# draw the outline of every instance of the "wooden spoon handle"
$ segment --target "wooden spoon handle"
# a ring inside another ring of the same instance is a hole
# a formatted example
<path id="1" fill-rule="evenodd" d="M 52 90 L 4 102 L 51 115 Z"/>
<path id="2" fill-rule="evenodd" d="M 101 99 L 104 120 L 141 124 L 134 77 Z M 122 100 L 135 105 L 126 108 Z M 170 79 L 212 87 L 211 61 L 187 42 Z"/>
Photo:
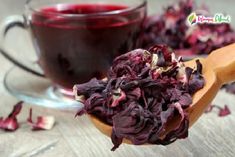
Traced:
<path id="1" fill-rule="evenodd" d="M 224 84 L 235 80 L 235 43 L 219 49 L 218 49 L 214 51 L 206 58 L 206 62 L 207 66 L 211 66 L 211 67 L 214 71 L 221 84 Z"/>

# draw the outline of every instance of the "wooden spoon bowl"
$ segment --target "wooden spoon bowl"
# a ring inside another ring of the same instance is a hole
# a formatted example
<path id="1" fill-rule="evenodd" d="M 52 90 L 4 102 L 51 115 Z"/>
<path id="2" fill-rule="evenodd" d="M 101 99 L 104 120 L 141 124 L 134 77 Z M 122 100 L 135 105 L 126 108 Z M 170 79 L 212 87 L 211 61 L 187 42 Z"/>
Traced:
<path id="1" fill-rule="evenodd" d="M 200 90 L 193 95 L 193 102 L 190 107 L 186 109 L 189 115 L 189 126 L 192 126 L 203 113 L 208 106 L 214 98 L 222 85 L 231 81 L 235 80 L 235 43 L 225 47 L 214 51 L 206 58 L 198 58 L 202 64 L 203 68 L 202 74 L 205 80 L 205 86 Z M 94 116 L 89 114 L 90 119 L 97 129 L 101 131 L 104 134 L 110 137 L 112 130 L 112 126 L 106 124 Z M 174 129 L 177 124 L 179 123 L 180 119 L 176 117 L 168 124 L 166 129 L 165 134 Z M 185 65 L 192 68 L 196 68 L 196 59 L 195 59 L 185 62 Z M 124 143 L 132 144 L 130 140 L 124 139 Z"/>

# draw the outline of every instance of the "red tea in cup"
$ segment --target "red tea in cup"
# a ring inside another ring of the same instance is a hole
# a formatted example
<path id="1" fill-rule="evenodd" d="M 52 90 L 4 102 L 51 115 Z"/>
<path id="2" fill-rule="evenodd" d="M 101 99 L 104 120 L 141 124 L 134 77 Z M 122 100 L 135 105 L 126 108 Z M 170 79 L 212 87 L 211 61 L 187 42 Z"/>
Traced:
<path id="1" fill-rule="evenodd" d="M 107 71 L 115 57 L 130 50 L 138 47 L 140 43 L 139 38 L 146 13 L 146 8 L 145 3 L 141 6 L 134 8 L 124 5 L 92 3 L 94 4 L 59 4 L 40 8 L 33 12 L 29 21 L 34 44 L 37 52 L 39 64 L 42 68 L 46 76 L 51 79 L 53 83 L 62 87 L 70 89 L 77 83 L 82 83 L 87 81 L 94 77 L 100 79 L 105 77 Z"/>

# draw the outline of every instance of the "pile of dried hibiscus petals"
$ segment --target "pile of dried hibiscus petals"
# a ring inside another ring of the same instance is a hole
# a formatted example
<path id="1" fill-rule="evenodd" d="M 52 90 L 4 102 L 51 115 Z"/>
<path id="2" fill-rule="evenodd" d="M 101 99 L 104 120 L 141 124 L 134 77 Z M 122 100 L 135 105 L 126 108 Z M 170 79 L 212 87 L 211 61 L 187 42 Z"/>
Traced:
<path id="1" fill-rule="evenodd" d="M 140 145 L 145 143 L 166 145 L 171 143 L 178 139 L 187 137 L 189 124 L 188 116 L 185 110 L 189 107 L 192 102 L 192 95 L 204 86 L 204 79 L 201 74 L 202 70 L 202 66 L 198 59 L 196 62 L 196 68 L 194 69 L 185 66 L 181 58 L 176 58 L 172 50 L 168 47 L 164 45 L 156 45 L 147 50 L 137 49 L 117 57 L 114 61 L 112 66 L 108 72 L 107 79 L 99 80 L 94 78 L 87 83 L 75 85 L 74 88 L 75 95 L 84 98 L 84 109 L 78 112 L 78 116 L 84 113 L 92 114 L 104 122 L 112 126 L 112 133 L 111 138 L 114 145 L 113 150 L 117 149 L 124 138 L 130 140 L 133 144 Z M 164 138 L 160 138 L 160 136 L 165 130 L 167 123 L 173 119 L 177 115 L 181 117 L 181 120 L 178 126 L 172 131 L 167 134 Z"/>
<path id="2" fill-rule="evenodd" d="M 188 56 L 193 55 L 208 54 L 214 50 L 225 46 L 235 42 L 235 32 L 230 24 L 226 23 L 216 24 L 196 24 L 190 27 L 187 23 L 187 19 L 190 14 L 194 12 L 198 15 L 211 16 L 207 7 L 197 7 L 195 0 L 180 0 L 179 2 L 174 4 L 167 7 L 161 15 L 156 14 L 149 17 L 148 18 L 145 23 L 144 35 L 142 36 L 143 40 L 142 48 L 147 48 L 154 44 L 159 44 L 164 43 L 175 49 L 177 54 Z"/>
<path id="3" fill-rule="evenodd" d="M 17 118 L 17 116 L 21 111 L 23 104 L 22 100 L 15 105 L 12 111 L 8 116 L 7 118 L 0 117 L 0 129 L 2 129 L 6 131 L 14 131 L 18 129 L 19 128 L 19 124 Z M 30 108 L 29 115 L 27 121 L 31 126 L 33 131 L 34 130 L 50 130 L 54 125 L 55 124 L 55 120 L 53 116 L 38 116 L 36 122 L 33 122 L 32 117 L 32 108 Z"/>

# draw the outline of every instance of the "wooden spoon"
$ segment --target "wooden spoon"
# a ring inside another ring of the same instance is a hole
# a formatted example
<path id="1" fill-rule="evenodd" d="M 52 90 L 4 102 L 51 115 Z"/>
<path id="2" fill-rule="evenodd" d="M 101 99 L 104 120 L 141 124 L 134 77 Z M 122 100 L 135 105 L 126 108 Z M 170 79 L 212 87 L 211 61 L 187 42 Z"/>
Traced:
<path id="1" fill-rule="evenodd" d="M 203 69 L 202 74 L 205 80 L 205 85 L 203 88 L 193 95 L 193 102 L 191 106 L 185 110 L 188 112 L 189 116 L 189 123 L 191 127 L 203 113 L 208 106 L 216 95 L 222 85 L 231 81 L 235 80 L 235 44 L 231 44 L 231 45 L 224 47 L 214 51 L 206 58 L 198 58 L 202 64 L 203 65 Z M 110 137 L 112 129 L 112 126 L 106 124 L 101 121 L 94 116 L 93 115 L 89 115 L 89 116 L 91 120 L 98 129 L 104 134 Z M 180 119 L 176 117 L 175 119 L 171 121 L 166 129 L 166 130 L 165 134 L 174 129 L 177 125 Z M 185 62 L 185 65 L 189 67 L 194 68 L 196 67 L 195 59 L 193 59 L 193 60 Z M 126 139 L 123 141 L 126 143 L 132 143 Z"/>

